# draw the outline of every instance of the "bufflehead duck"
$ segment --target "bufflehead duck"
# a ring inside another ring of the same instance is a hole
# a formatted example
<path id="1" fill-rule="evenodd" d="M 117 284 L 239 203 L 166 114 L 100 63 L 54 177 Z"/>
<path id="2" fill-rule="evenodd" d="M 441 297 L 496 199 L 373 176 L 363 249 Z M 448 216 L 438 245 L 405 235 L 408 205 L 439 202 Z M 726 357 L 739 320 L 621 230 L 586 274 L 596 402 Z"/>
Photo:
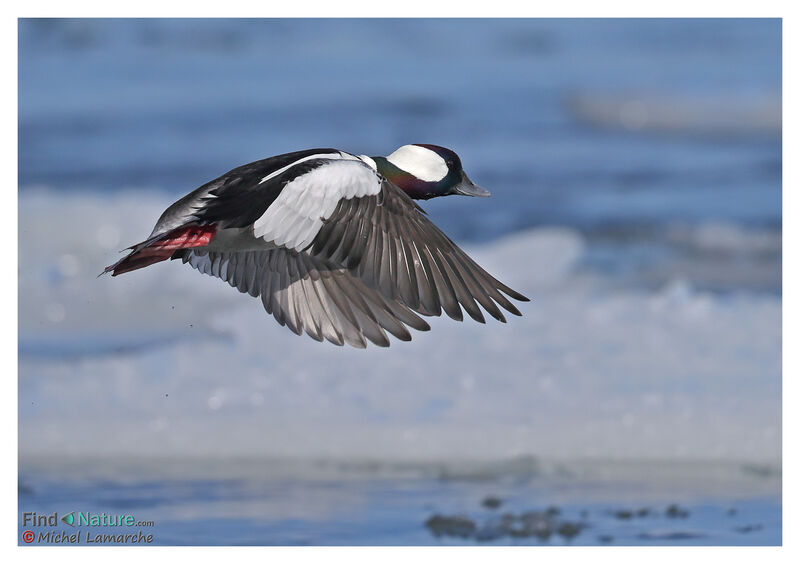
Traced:
<path id="1" fill-rule="evenodd" d="M 169 259 L 179 259 L 203 273 L 223 279 L 241 292 L 260 298 L 267 312 L 298 335 L 304 332 L 316 340 L 365 348 L 368 340 L 379 346 L 390 346 L 386 331 L 403 341 L 412 339 L 407 326 L 424 332 L 431 327 L 418 315 L 439 316 L 443 310 L 453 319 L 463 321 L 462 306 L 474 320 L 485 323 L 479 304 L 498 321 L 506 322 L 498 305 L 515 315 L 522 315 L 506 296 L 523 302 L 529 299 L 489 275 L 428 219 L 416 200 L 448 195 L 489 196 L 489 192 L 473 184 L 464 172 L 459 157 L 449 149 L 426 143 L 402 146 L 387 157 L 359 156 L 334 149 L 313 149 L 283 154 L 240 166 L 195 190 L 165 209 L 147 240 L 129 248 L 132 252 L 103 271 L 114 276 Z"/>

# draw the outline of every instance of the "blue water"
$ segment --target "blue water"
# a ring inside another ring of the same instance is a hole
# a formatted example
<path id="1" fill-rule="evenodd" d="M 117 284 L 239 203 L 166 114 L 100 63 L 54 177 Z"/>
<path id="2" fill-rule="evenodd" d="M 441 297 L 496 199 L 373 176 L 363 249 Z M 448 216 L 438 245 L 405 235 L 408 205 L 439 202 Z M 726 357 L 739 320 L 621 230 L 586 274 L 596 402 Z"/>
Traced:
<path id="1" fill-rule="evenodd" d="M 52 465 L 29 468 L 21 473 L 20 511 L 47 515 L 77 512 L 110 516 L 133 515 L 136 521 L 152 521 L 144 526 L 116 527 L 69 526 L 60 522 L 53 528 L 19 524 L 19 534 L 28 529 L 38 537 L 39 533 L 83 531 L 79 544 L 86 545 L 86 535 L 132 533 L 152 534 L 151 544 L 162 545 L 578 545 L 781 545 L 781 497 L 768 492 L 776 486 L 776 476 L 760 476 L 726 491 L 692 495 L 709 469 L 699 465 L 688 480 L 667 475 L 668 480 L 644 480 L 635 473 L 612 480 L 573 475 L 562 468 L 558 475 L 543 475 L 535 471 L 452 475 L 435 466 L 394 467 L 390 464 L 375 464 L 357 469 L 322 463 L 296 465 L 291 474 L 273 475 L 274 461 L 234 461 L 222 475 L 196 460 L 184 476 L 172 474 L 173 465 L 187 469 L 186 464 L 167 459 L 143 470 L 142 463 L 116 464 L 116 472 L 97 477 L 95 460 L 87 460 L 85 470 L 92 478 L 75 478 L 75 467 L 57 479 Z M 544 535 L 537 536 L 521 527 L 519 520 L 525 513 L 551 514 Z M 474 524 L 467 531 L 432 525 L 438 516 L 439 523 L 460 518 Z M 505 519 L 512 523 L 513 534 L 499 524 Z M 243 475 L 240 468 L 255 470 L 255 474 Z"/>
<path id="2" fill-rule="evenodd" d="M 622 472 L 616 480 L 523 475 L 501 468 L 478 480 L 449 479 L 434 472 L 347 472 L 326 468 L 263 476 L 234 460 L 228 467 L 174 472 L 168 462 L 98 472 L 88 456 L 75 462 L 72 452 L 92 453 L 106 465 L 123 446 L 181 457 L 197 445 L 245 448 L 260 441 L 294 453 L 293 434 L 281 441 L 272 435 L 293 428 L 311 459 L 337 430 L 366 420 L 365 451 L 391 447 L 447 451 L 474 430 L 501 429 L 492 445 L 475 445 L 475 454 L 524 451 L 543 434 L 580 450 L 659 453 L 668 461 L 673 452 L 772 455 L 780 440 L 780 313 L 782 236 L 781 21 L 762 20 L 39 20 L 19 22 L 20 366 L 20 444 L 54 457 L 42 464 L 21 453 L 19 511 L 129 512 L 152 521 L 155 544 L 780 544 L 781 534 L 780 469 L 764 477 L 710 479 L 702 467 L 677 480 L 648 481 Z M 291 150 L 330 146 L 361 154 L 383 155 L 412 142 L 437 143 L 457 150 L 472 180 L 492 191 L 492 199 L 443 198 L 423 204 L 433 220 L 456 241 L 473 248 L 531 228 L 555 227 L 521 235 L 535 264 L 523 265 L 508 252 L 500 263 L 504 275 L 527 270 L 555 275 L 521 277 L 537 289 L 522 318 L 504 327 L 440 327 L 410 344 L 406 359 L 386 355 L 355 376 L 346 371 L 374 356 L 326 358 L 324 349 L 286 339 L 261 311 L 246 315 L 203 286 L 148 270 L 142 277 L 94 280 L 112 252 L 137 241 L 140 220 L 153 221 L 168 202 L 240 164 Z M 502 515 L 544 511 L 559 508 L 549 539 L 503 534 Z M 462 516 L 476 527 L 466 538 L 437 534 L 425 522 Z M 85 426 L 86 439 L 67 436 L 63 421 L 86 422 L 128 413 L 108 428 Z M 395 379 L 409 370 L 422 374 L 431 363 L 453 372 L 406 378 L 414 388 L 399 390 Z M 329 370 L 322 376 L 300 371 L 287 355 Z M 591 429 L 607 429 L 602 446 L 591 444 Z M 421 422 L 427 424 L 417 443 L 404 437 Z M 456 357 L 466 338 L 480 353 Z M 480 505 L 487 495 L 503 500 L 496 510 Z M 648 515 L 620 519 L 619 512 L 645 509 Z M 570 538 L 556 531 L 565 523 L 580 530 Z M 676 504 L 689 515 L 670 518 L 666 508 Z M 239 428 L 254 421 L 270 432 Z M 466 400 L 474 386 L 481 402 Z M 198 358 L 210 374 L 197 374 Z"/>
<path id="3" fill-rule="evenodd" d="M 455 198 L 428 203 L 439 224 L 460 239 L 481 240 L 542 223 L 576 225 L 590 233 L 650 233 L 669 222 L 719 220 L 779 227 L 781 222 L 781 136 L 763 113 L 780 115 L 780 20 L 21 20 L 20 27 L 19 186 L 43 184 L 63 189 L 117 190 L 126 187 L 154 186 L 178 196 L 239 164 L 299 148 L 333 146 L 355 152 L 383 155 L 408 142 L 432 142 L 457 149 L 470 175 L 496 195 L 481 203 Z M 675 130 L 621 128 L 616 109 L 598 122 L 587 103 L 630 99 L 643 101 L 650 112 L 669 111 Z"/>

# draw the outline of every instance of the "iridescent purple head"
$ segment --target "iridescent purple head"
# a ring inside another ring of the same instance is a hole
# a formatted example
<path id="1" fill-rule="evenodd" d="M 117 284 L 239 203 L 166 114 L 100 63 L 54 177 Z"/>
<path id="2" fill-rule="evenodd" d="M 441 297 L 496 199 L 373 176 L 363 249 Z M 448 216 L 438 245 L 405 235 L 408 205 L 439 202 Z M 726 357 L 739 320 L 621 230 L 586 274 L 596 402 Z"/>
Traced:
<path id="1" fill-rule="evenodd" d="M 426 199 L 455 194 L 488 197 L 490 193 L 474 184 L 463 171 L 460 159 L 456 153 L 444 147 L 428 144 L 414 144 L 401 147 L 387 157 L 373 157 L 379 172 L 390 181 L 402 189 L 413 199 Z"/>

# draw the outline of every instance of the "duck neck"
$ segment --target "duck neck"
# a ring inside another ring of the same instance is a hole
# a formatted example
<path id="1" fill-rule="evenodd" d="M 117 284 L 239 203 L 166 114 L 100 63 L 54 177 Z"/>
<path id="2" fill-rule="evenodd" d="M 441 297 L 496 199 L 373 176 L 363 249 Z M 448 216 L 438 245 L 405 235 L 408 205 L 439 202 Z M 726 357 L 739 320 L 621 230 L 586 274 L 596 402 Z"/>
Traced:
<path id="1" fill-rule="evenodd" d="M 384 157 L 371 157 L 375 163 L 378 171 L 381 175 L 404 191 L 409 196 L 413 199 L 425 200 L 438 196 L 433 190 L 436 183 L 426 182 L 399 168 L 393 164 Z"/>

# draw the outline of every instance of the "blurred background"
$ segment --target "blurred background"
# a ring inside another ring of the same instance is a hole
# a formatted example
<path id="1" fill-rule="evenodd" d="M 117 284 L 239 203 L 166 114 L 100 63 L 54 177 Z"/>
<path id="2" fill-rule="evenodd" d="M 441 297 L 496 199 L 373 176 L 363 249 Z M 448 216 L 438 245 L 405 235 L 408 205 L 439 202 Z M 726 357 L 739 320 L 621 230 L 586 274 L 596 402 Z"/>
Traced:
<path id="1" fill-rule="evenodd" d="M 19 22 L 19 425 L 20 511 L 105 511 L 154 520 L 154 542 L 164 544 L 776 544 L 781 542 L 781 20 L 23 20 Z M 127 246 L 144 239 L 167 204 L 235 166 L 272 155 L 311 147 L 334 147 L 358 154 L 385 155 L 406 143 L 434 143 L 455 149 L 472 179 L 493 192 L 491 199 L 445 198 L 423 203 L 431 218 L 496 277 L 532 298 L 508 324 L 432 319 L 432 331 L 386 349 L 344 349 L 294 336 L 264 312 L 259 302 L 181 264 L 165 263 L 113 279 L 96 277 Z"/>

